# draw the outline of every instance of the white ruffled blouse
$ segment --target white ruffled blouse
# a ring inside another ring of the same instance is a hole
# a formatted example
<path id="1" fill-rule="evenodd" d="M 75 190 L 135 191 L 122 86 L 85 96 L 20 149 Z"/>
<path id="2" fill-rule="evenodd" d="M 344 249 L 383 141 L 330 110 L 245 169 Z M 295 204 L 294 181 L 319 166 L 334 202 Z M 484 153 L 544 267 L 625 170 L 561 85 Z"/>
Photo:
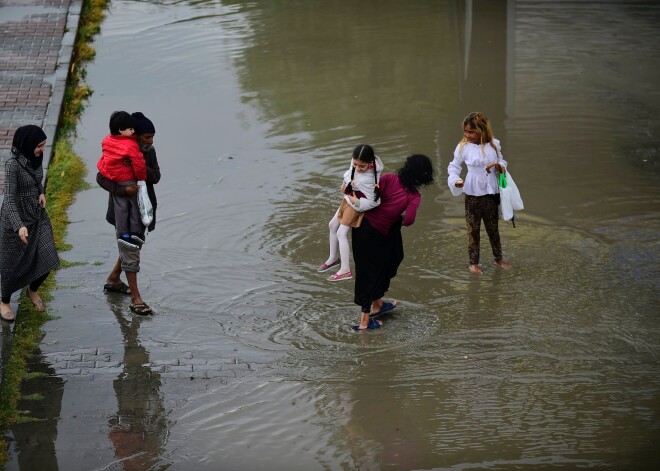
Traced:
<path id="1" fill-rule="evenodd" d="M 498 183 L 496 173 L 494 168 L 490 168 L 490 173 L 485 172 L 487 165 L 494 163 L 498 163 L 507 168 L 507 163 L 503 158 L 501 151 L 500 141 L 493 137 L 493 144 L 497 147 L 497 153 L 489 143 L 484 145 L 469 143 L 465 143 L 462 148 L 459 142 L 454 152 L 454 158 L 448 166 L 448 185 L 450 190 L 454 196 L 458 196 L 463 193 L 473 196 L 480 196 L 488 194 L 495 194 L 499 193 Z M 456 181 L 460 179 L 463 162 L 467 168 L 467 174 L 464 180 L 464 186 L 460 188 L 455 187 Z"/>

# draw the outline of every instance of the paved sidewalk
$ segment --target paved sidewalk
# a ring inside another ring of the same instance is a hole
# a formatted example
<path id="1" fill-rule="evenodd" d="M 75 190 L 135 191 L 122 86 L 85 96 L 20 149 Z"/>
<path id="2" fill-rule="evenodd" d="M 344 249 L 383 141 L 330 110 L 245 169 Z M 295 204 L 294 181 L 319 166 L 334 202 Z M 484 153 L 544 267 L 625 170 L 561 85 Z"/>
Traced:
<path id="1" fill-rule="evenodd" d="M 44 156 L 44 167 L 46 171 L 52 155 L 52 145 L 61 112 L 62 103 L 83 0 L 0 0 L 0 195 L 4 190 L 4 163 L 10 155 L 13 135 L 18 127 L 29 124 L 36 124 L 43 128 L 48 138 Z M 3 322 L 0 344 L 2 354 L 0 358 L 0 378 L 2 373 L 2 366 L 10 350 L 11 332 L 12 327 Z"/>

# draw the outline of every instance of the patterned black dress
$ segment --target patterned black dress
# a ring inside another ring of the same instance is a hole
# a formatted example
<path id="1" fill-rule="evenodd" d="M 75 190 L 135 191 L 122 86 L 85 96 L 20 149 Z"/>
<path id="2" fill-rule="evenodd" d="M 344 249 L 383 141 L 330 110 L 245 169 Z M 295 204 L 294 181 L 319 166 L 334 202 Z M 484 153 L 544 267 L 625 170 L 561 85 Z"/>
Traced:
<path id="1" fill-rule="evenodd" d="M 0 212 L 0 223 L 2 232 L 0 238 L 0 283 L 3 297 L 7 297 L 58 267 L 60 263 L 54 240 L 52 226 L 46 210 L 39 205 L 39 195 L 43 193 L 43 168 L 40 166 L 34 170 L 24 155 L 12 155 L 5 164 L 4 198 Z M 28 245 L 23 244 L 18 234 L 19 229 L 24 226 L 28 229 Z"/>

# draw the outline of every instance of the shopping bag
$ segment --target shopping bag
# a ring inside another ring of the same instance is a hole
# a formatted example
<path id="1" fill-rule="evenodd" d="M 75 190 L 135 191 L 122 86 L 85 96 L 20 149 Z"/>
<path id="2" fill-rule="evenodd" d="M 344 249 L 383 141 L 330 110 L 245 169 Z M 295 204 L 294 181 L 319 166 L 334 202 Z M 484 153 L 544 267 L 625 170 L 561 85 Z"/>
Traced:
<path id="1" fill-rule="evenodd" d="M 504 221 L 509 221 L 515 218 L 514 211 L 523 210 L 524 208 L 523 202 L 516 184 L 508 171 L 505 174 L 501 174 L 498 182 L 500 194 L 500 201 L 499 210 L 500 216 Z"/>
<path id="2" fill-rule="evenodd" d="M 511 188 L 511 204 L 514 211 L 524 210 L 524 204 L 517 186 L 507 170 L 507 188 Z"/>
<path id="3" fill-rule="evenodd" d="M 153 208 L 150 201 L 145 181 L 138 181 L 138 186 L 139 188 L 137 196 L 138 206 L 140 213 L 142 222 L 146 228 L 152 223 L 153 219 Z"/>

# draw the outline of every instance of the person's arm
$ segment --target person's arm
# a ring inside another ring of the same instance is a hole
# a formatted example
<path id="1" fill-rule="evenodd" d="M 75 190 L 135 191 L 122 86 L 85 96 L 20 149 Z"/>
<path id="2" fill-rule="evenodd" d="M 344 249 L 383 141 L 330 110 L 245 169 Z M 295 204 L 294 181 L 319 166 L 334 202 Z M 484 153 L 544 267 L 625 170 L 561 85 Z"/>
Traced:
<path id="1" fill-rule="evenodd" d="M 415 222 L 417 211 L 421 202 L 421 194 L 419 193 L 408 196 L 408 202 L 403 219 L 402 226 L 410 226 Z"/>
<path id="2" fill-rule="evenodd" d="M 143 154 L 139 149 L 136 142 L 134 151 L 128 154 L 135 176 L 136 180 L 143 181 L 147 179 L 146 160 Z"/>
<path id="3" fill-rule="evenodd" d="M 23 222 L 17 205 L 15 196 L 18 185 L 18 170 L 19 165 L 17 160 L 12 158 L 8 160 L 5 166 L 4 199 L 3 205 L 11 225 L 14 232 L 18 232 L 20 228 L 25 227 Z"/>
<path id="4" fill-rule="evenodd" d="M 348 201 L 355 210 L 361 212 L 367 211 L 380 205 L 380 198 L 375 202 L 375 183 L 373 174 L 370 173 L 366 175 L 362 173 L 360 177 L 356 178 L 357 182 L 357 189 L 361 191 L 364 197 L 358 198 L 354 196 L 350 196 Z M 377 180 L 380 181 L 380 174 L 378 174 Z"/>
<path id="5" fill-rule="evenodd" d="M 500 166 L 500 172 L 505 173 L 508 166 L 506 160 L 504 160 L 501 149 L 501 145 L 499 140 L 495 140 L 496 147 L 498 152 L 498 163 Z"/>
<path id="6" fill-rule="evenodd" d="M 497 162 L 491 163 L 486 167 L 486 171 L 490 174 L 490 169 L 494 167 L 498 167 L 497 170 L 502 173 L 506 173 L 507 162 L 503 158 L 501 152 L 501 147 L 500 143 L 497 139 L 493 139 L 493 143 L 495 147 Z"/>
<path id="7" fill-rule="evenodd" d="M 458 144 L 454 152 L 454 156 L 453 160 L 449 163 L 447 171 L 448 175 L 447 180 L 449 189 L 454 196 L 458 196 L 462 194 L 463 180 L 459 177 L 462 170 L 462 166 L 464 159 L 461 152 L 459 152 L 460 144 Z"/>
<path id="8" fill-rule="evenodd" d="M 159 166 L 155 150 L 152 150 L 145 154 L 146 165 L 146 169 L 147 175 L 146 182 L 153 185 L 158 183 L 161 179 L 161 175 Z"/>
<path id="9" fill-rule="evenodd" d="M 129 196 L 125 190 L 131 187 L 127 186 L 123 186 L 109 179 L 103 175 L 98 171 L 96 178 L 97 183 L 104 189 L 114 196 L 124 197 Z"/>

